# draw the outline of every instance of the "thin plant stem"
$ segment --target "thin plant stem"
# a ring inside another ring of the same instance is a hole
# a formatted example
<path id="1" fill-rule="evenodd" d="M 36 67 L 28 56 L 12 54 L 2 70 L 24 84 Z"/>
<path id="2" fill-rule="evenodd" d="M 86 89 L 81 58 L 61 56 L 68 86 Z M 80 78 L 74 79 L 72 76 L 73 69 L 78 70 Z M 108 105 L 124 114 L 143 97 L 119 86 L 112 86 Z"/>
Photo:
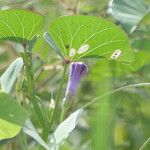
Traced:
<path id="1" fill-rule="evenodd" d="M 67 68 L 67 64 L 64 64 L 64 68 L 63 73 L 60 84 L 57 95 L 55 102 L 55 107 L 52 113 L 52 115 L 50 127 L 50 132 L 52 127 L 52 126 L 54 122 L 56 115 L 57 117 L 57 112 L 59 104 L 59 100 L 60 100 L 61 93 L 63 86 L 64 80 L 66 73 Z"/>
<path id="2" fill-rule="evenodd" d="M 148 138 L 144 143 L 139 150 L 144 150 L 144 149 L 150 142 L 150 138 Z"/>
<path id="3" fill-rule="evenodd" d="M 65 101 L 63 101 L 62 105 L 62 109 L 61 113 L 60 122 L 62 122 L 64 120 L 66 108 L 65 105 Z"/>
<path id="4" fill-rule="evenodd" d="M 32 53 L 27 51 L 25 48 L 25 53 L 24 58 L 23 56 L 25 68 L 27 81 L 28 91 L 28 95 L 30 100 L 33 105 L 35 111 L 40 123 L 41 124 L 43 128 L 43 132 L 47 132 L 48 128 L 47 120 L 44 118 L 42 112 L 40 108 L 37 100 L 35 96 L 34 80 L 33 70 L 32 59 Z"/>
<path id="5" fill-rule="evenodd" d="M 150 86 L 150 83 L 136 83 L 138 84 L 129 85 L 118 88 L 111 91 L 105 93 L 95 98 L 88 103 L 83 106 L 82 108 L 84 109 L 88 107 L 97 102 L 105 97 L 116 93 L 129 88 L 139 87 L 146 86 Z"/>

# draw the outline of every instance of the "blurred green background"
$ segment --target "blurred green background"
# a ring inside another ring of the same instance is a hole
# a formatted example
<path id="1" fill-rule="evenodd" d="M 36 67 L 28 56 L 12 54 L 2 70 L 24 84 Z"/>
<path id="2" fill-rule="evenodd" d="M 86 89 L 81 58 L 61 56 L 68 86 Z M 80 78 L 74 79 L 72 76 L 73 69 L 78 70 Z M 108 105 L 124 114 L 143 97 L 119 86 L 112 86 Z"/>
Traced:
<path id="1" fill-rule="evenodd" d="M 89 70 L 88 74 L 82 82 L 76 98 L 75 104 L 72 110 L 75 110 L 95 97 L 100 95 L 105 92 L 125 85 L 144 82 L 150 82 L 150 0 L 115 0 L 111 1 L 107 0 L 30 0 L 0 0 L 0 9 L 2 10 L 12 8 L 17 8 L 28 9 L 46 16 L 46 23 L 39 40 L 34 48 L 34 68 L 36 83 L 36 89 L 37 93 L 42 99 L 48 110 L 51 93 L 56 94 L 62 69 L 60 60 L 53 51 L 46 43 L 42 37 L 42 33 L 49 30 L 49 24 L 58 17 L 66 15 L 73 15 L 77 10 L 80 15 L 93 15 L 98 17 L 102 17 L 109 21 L 114 23 L 125 31 L 129 38 L 134 54 L 135 60 L 133 64 L 129 64 L 119 63 L 97 58 L 83 60 L 88 64 Z M 134 88 L 123 91 L 105 98 L 101 101 L 86 109 L 82 118 L 78 126 L 62 146 L 61 150 L 139 150 L 142 145 L 150 136 L 150 88 Z M 22 50 L 21 46 L 17 44 L 9 42 L 0 42 L 0 76 L 4 71 L 17 56 L 18 58 L 18 51 Z M 15 145 L 15 139 L 0 145 L 0 150 L 17 150 L 11 148 L 14 143 Z M 29 139 L 29 150 L 38 150 L 36 143 L 31 139 Z M 38 128 L 38 123 L 33 114 L 32 119 Z M 145 147 L 145 150 L 150 150 L 150 144 Z"/>

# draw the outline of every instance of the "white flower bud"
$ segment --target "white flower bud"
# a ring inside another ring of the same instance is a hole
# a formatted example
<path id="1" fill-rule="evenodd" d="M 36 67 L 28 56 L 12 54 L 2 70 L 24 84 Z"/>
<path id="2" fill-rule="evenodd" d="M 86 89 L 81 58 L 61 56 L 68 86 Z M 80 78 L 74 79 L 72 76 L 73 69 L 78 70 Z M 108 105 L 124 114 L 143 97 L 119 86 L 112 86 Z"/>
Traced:
<path id="1" fill-rule="evenodd" d="M 49 109 L 54 109 L 55 107 L 55 102 L 53 98 L 51 98 L 49 107 L 51 108 Z"/>

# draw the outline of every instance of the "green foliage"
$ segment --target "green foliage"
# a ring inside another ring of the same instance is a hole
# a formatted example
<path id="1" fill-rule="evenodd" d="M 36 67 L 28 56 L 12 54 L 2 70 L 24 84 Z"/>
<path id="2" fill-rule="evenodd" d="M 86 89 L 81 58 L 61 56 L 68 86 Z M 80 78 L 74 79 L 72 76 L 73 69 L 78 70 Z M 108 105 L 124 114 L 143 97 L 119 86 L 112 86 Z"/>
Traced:
<path id="1" fill-rule="evenodd" d="M 38 133 L 30 120 L 27 120 L 23 128 L 24 133 L 25 133 L 34 139 L 41 145 L 46 149 L 48 150 L 57 148 L 59 147 L 59 143 L 60 145 L 69 135 L 74 129 L 76 127 L 83 112 L 83 109 L 80 109 L 78 110 L 70 115 L 70 116 L 61 123 L 59 124 L 57 128 L 54 132 L 50 137 L 50 143 L 48 144 L 45 143 L 43 139 L 42 139 Z"/>
<path id="2" fill-rule="evenodd" d="M 4 93 L 0 93 L 0 118 L 10 122 L 10 123 L 14 123 L 14 124 L 22 126 L 26 120 L 29 116 L 29 115 L 25 109 L 17 103 L 15 99 L 11 96 L 8 94 Z"/>
<path id="3" fill-rule="evenodd" d="M 80 109 L 78 110 L 70 115 L 70 116 L 59 125 L 55 131 L 52 137 L 51 143 L 52 142 L 53 144 L 57 144 L 58 145 L 62 143 L 69 135 L 74 129 L 77 125 L 79 121 L 79 119 L 80 119 L 83 112 L 83 109 Z"/>
<path id="4" fill-rule="evenodd" d="M 135 73 L 139 71 L 146 65 L 148 65 L 150 62 L 150 53 L 147 51 L 137 51 L 139 52 L 135 52 L 134 55 L 135 60 L 133 64 L 132 62 L 132 65 L 127 63 L 121 63 L 110 61 L 102 60 L 96 61 L 94 65 L 92 65 L 92 70 L 89 76 L 89 78 L 94 82 L 95 80 L 95 82 L 103 80 L 106 78 L 109 78 L 114 76 L 113 73 L 114 71 L 116 77 L 123 76 L 130 74 Z"/>
<path id="5" fill-rule="evenodd" d="M 77 1 L 61 0 L 56 1 L 50 0 L 31 1 L 21 0 L 0 0 L 0 60 L 1 86 L 1 90 L 8 93 L 12 93 L 13 97 L 5 93 L 0 93 L 0 150 L 15 150 L 19 149 L 24 150 L 36 150 L 41 149 L 54 150 L 52 149 L 67 150 L 77 149 L 84 150 L 106 150 L 110 149 L 117 150 L 126 150 L 149 149 L 149 142 L 150 111 L 149 107 L 150 89 L 146 87 L 150 85 L 150 76 L 149 72 L 150 58 L 149 46 L 150 36 L 150 29 L 149 0 L 100 0 L 81 0 Z M 67 82 L 69 65 L 70 61 L 84 61 L 88 67 L 88 72 L 80 84 L 79 89 L 74 98 L 63 107 L 63 96 L 64 98 Z M 67 72 L 62 76 L 63 66 L 68 66 Z M 53 98 L 56 107 L 51 107 L 50 98 Z M 120 24 L 129 36 L 127 37 L 125 33 L 119 28 Z M 23 107 L 24 107 L 32 114 L 29 120 L 28 114 Z M 39 12 L 45 15 L 43 16 L 34 12 Z M 18 56 L 22 56 L 24 60 L 24 65 L 22 59 Z M 81 114 L 84 107 L 84 115 Z M 130 42 L 132 45 L 133 53 L 131 49 Z M 61 60 L 59 56 L 64 60 Z M 15 82 L 17 86 L 14 86 Z"/>
<path id="6" fill-rule="evenodd" d="M 15 124 L 14 124 L 2 119 L 0 119 L 0 140 L 11 138 L 15 136 L 20 132 L 21 128 L 21 126 L 19 126 Z"/>
<path id="7" fill-rule="evenodd" d="M 42 15 L 31 12 L 26 10 L 16 9 L 9 9 L 11 10 L 6 10 L 0 11 L 0 39 L 3 40 L 10 40 L 23 44 L 25 44 L 35 36 L 43 26 L 44 21 L 44 17 Z"/>
<path id="8" fill-rule="evenodd" d="M 59 19 L 53 22 L 50 26 L 50 33 L 59 48 L 62 52 L 64 58 L 72 60 L 76 60 L 87 57 L 105 57 L 109 59 L 111 59 L 112 54 L 117 50 L 121 50 L 121 54 L 118 58 L 119 61 L 131 62 L 133 61 L 132 52 L 131 48 L 130 47 L 128 39 L 124 33 L 117 27 L 113 24 L 108 22 L 103 19 L 90 16 L 65 16 L 67 17 L 62 17 Z M 74 56 L 70 56 L 70 52 L 72 49 L 76 51 L 75 52 Z M 81 46 L 84 51 L 82 52 L 78 52 L 81 50 Z"/>
<path id="9" fill-rule="evenodd" d="M 25 123 L 24 127 L 23 128 L 23 132 L 25 133 L 34 139 L 41 145 L 48 150 L 49 149 L 48 146 L 43 140 L 38 133 L 30 120 L 27 120 Z"/>
<path id="10" fill-rule="evenodd" d="M 11 96 L 5 93 L 0 93 L 0 139 L 10 138 L 14 136 L 18 133 L 28 117 L 29 117 L 29 115 L 25 109 L 17 103 L 15 99 Z"/>
<path id="11" fill-rule="evenodd" d="M 121 23 L 125 30 L 130 31 L 130 32 L 134 31 L 136 27 L 143 17 L 149 12 L 150 8 L 149 6 L 145 4 L 143 0 L 131 0 L 133 1 L 127 0 L 112 0 L 109 5 L 109 9 L 108 12 L 112 15 Z"/>
<path id="12" fill-rule="evenodd" d="M 143 50 L 150 50 L 149 46 L 150 36 L 150 13 L 147 13 L 147 15 L 145 15 L 139 23 L 136 29 L 133 33 L 133 36 L 135 40 L 134 39 L 132 44 L 136 49 Z"/>
<path id="13" fill-rule="evenodd" d="M 0 78 L 1 87 L 3 92 L 9 93 L 10 92 L 12 88 L 14 83 L 19 75 L 23 66 L 23 61 L 21 57 L 17 59 L 9 66 L 9 67 L 2 75 Z"/>

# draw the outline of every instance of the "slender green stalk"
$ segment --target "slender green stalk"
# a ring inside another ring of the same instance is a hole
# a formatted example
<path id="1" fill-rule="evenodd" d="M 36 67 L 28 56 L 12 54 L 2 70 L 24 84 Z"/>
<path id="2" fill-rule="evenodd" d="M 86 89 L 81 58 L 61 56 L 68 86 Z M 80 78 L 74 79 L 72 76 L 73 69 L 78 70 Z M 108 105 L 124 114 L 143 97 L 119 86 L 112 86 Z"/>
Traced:
<path id="1" fill-rule="evenodd" d="M 57 95 L 55 102 L 55 107 L 52 113 L 52 115 L 50 127 L 50 132 L 52 127 L 52 126 L 54 122 L 56 115 L 57 117 L 57 112 L 59 104 L 59 100 L 60 100 L 61 93 L 63 86 L 65 76 L 67 68 L 67 64 L 64 64 L 64 69 L 60 84 Z"/>
<path id="2" fill-rule="evenodd" d="M 65 117 L 65 116 L 68 112 L 70 110 L 74 110 L 72 108 L 74 107 L 72 107 L 74 104 L 74 100 L 69 99 L 65 99 L 62 104 L 61 114 L 60 121 L 60 122 L 64 121 Z"/>
<path id="3" fill-rule="evenodd" d="M 123 90 L 130 88 L 139 87 L 146 86 L 150 86 L 150 83 L 139 83 L 137 84 L 129 85 L 118 88 L 111 91 L 105 93 L 95 98 L 88 103 L 83 106 L 82 108 L 84 109 L 88 107 L 97 102 L 105 97 L 110 95 L 113 94 L 114 94 Z"/>
<path id="4" fill-rule="evenodd" d="M 40 108 L 36 98 L 35 95 L 34 80 L 33 70 L 32 57 L 32 53 L 27 51 L 25 48 L 25 53 L 23 58 L 24 60 L 25 69 L 26 73 L 27 82 L 28 90 L 28 94 L 29 98 L 32 103 L 34 107 L 34 109 L 39 120 L 39 121 L 41 124 L 43 128 L 43 132 L 47 132 L 48 130 L 48 126 L 47 121 L 43 116 L 42 112 Z"/>
<path id="5" fill-rule="evenodd" d="M 61 113 L 60 122 L 62 122 L 64 120 L 66 108 L 65 105 L 65 101 L 63 101 L 62 105 L 62 109 Z"/>
<path id="6" fill-rule="evenodd" d="M 144 143 L 139 150 L 144 150 L 144 149 L 150 142 L 150 138 L 148 138 Z"/>

